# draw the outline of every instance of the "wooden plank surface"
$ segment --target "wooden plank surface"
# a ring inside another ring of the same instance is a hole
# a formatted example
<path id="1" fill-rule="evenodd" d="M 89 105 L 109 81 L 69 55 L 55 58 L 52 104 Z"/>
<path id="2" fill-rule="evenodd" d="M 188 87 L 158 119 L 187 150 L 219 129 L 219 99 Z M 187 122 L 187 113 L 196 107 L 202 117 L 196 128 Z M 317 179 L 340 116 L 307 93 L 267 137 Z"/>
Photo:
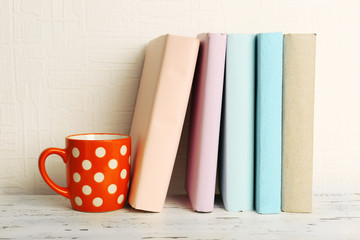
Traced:
<path id="1" fill-rule="evenodd" d="M 326 194 L 314 195 L 314 204 L 313 213 L 309 214 L 291 213 L 284 213 L 272 215 L 261 215 L 254 212 L 226 212 L 219 197 L 216 198 L 214 211 L 210 213 L 197 213 L 192 211 L 187 197 L 182 195 L 168 197 L 162 213 L 148 213 L 135 210 L 129 207 L 116 211 L 104 213 L 83 213 L 71 209 L 69 201 L 61 196 L 53 195 L 0 195 L 0 239 L 134 239 L 272 239 L 360 239 L 360 193 L 355 194 Z"/>

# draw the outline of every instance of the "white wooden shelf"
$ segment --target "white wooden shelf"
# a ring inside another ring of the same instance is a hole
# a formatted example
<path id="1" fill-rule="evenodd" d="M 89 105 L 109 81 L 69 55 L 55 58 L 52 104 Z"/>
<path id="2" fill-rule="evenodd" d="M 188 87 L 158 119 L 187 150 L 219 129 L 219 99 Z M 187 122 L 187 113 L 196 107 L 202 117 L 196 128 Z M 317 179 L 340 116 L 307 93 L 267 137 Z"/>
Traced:
<path id="1" fill-rule="evenodd" d="M 254 212 L 228 212 L 224 209 L 219 197 L 216 198 L 215 208 L 212 213 L 197 213 L 192 211 L 186 196 L 171 196 L 167 198 L 166 205 L 161 213 L 150 213 L 137 211 L 129 207 L 116 211 L 104 213 L 85 213 L 71 210 L 69 200 L 57 195 L 0 195 L 0 239 L 134 239 L 254 239 L 258 240 L 265 239 L 303 239 L 360 239 L 360 193 L 352 194 L 324 194 L 314 195 L 313 202 L 313 214 L 298 214 L 284 213 L 272 215 L 261 215 Z"/>

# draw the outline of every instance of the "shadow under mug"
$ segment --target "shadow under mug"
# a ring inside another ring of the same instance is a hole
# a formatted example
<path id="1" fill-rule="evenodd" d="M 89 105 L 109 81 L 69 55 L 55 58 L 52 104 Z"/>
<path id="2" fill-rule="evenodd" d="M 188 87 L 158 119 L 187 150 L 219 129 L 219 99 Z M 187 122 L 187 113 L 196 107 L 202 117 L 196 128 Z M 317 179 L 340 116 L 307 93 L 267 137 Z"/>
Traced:
<path id="1" fill-rule="evenodd" d="M 65 197 L 70 199 L 71 203 L 73 209 L 86 212 L 103 212 L 116 210 L 122 208 L 126 201 L 128 192 L 130 176 L 130 166 L 131 140 L 130 136 L 120 134 L 98 133 L 93 133 L 89 134 L 79 134 L 66 137 L 66 149 L 54 148 L 49 148 L 44 150 L 39 157 L 39 168 L 41 175 L 46 183 L 56 192 Z M 66 177 L 67 187 L 63 187 L 59 186 L 52 181 L 45 170 L 45 162 L 47 157 L 52 154 L 56 154 L 60 156 L 66 165 Z"/>

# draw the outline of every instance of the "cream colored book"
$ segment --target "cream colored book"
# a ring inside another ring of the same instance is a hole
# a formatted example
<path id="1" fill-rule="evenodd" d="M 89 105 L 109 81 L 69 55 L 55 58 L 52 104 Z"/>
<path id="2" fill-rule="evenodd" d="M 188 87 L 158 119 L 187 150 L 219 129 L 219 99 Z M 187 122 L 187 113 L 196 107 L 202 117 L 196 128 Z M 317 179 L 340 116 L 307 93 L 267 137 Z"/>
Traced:
<path id="1" fill-rule="evenodd" d="M 282 155 L 283 159 L 282 168 L 282 210 L 286 212 L 312 212 L 312 188 L 313 166 L 313 137 L 314 115 L 314 92 L 315 72 L 316 34 L 286 34 L 284 37 L 284 57 L 283 80 L 283 140 Z"/>
<path id="2" fill-rule="evenodd" d="M 170 35 L 164 35 L 153 40 L 148 44 L 145 55 L 145 59 L 131 128 L 130 135 L 132 139 L 132 159 L 134 166 L 131 187 L 129 195 L 129 204 L 136 209 L 155 212 L 160 212 L 163 207 L 172 173 L 180 138 L 187 107 L 192 84 L 199 46 L 199 40 L 194 38 Z"/>

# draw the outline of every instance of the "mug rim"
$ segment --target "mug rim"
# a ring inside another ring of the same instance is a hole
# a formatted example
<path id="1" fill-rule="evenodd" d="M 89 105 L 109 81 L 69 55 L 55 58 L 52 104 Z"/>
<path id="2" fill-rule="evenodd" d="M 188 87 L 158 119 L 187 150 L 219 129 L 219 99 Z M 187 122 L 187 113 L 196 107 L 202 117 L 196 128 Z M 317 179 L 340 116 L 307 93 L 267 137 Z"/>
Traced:
<path id="1" fill-rule="evenodd" d="M 109 133 L 83 133 L 81 134 L 76 134 L 68 135 L 66 138 L 66 140 L 75 141 L 122 141 L 130 138 L 130 136 L 125 134 Z M 93 139 L 89 138 L 81 138 L 86 136 L 93 136 Z M 96 138 L 96 136 L 103 136 L 103 138 Z M 110 138 L 106 138 L 107 135 Z M 117 138 L 115 137 L 114 139 L 114 136 L 117 136 Z"/>

